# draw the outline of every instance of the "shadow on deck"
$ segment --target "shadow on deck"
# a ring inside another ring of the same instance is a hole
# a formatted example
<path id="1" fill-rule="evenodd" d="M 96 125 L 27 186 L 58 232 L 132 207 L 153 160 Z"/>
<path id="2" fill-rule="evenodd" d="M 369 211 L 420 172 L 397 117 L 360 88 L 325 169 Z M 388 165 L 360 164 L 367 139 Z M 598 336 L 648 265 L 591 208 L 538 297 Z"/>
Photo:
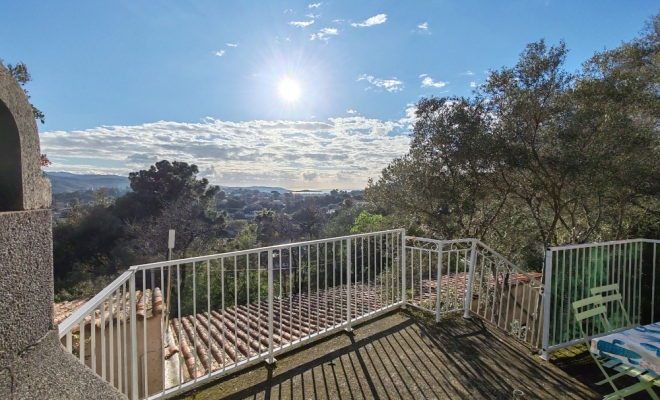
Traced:
<path id="1" fill-rule="evenodd" d="M 387 399 L 406 398 L 424 399 L 437 398 L 463 399 L 472 398 L 497 399 L 511 399 L 514 389 L 520 389 L 530 398 L 573 398 L 577 399 L 600 398 L 599 394 L 552 364 L 542 361 L 527 348 L 495 327 L 477 318 L 466 320 L 458 315 L 443 319 L 438 325 L 426 314 L 408 311 L 390 313 L 357 326 L 351 334 L 340 333 L 280 356 L 274 368 L 263 364 L 220 379 L 178 398 L 201 400 L 206 399 L 346 399 L 379 398 Z"/>

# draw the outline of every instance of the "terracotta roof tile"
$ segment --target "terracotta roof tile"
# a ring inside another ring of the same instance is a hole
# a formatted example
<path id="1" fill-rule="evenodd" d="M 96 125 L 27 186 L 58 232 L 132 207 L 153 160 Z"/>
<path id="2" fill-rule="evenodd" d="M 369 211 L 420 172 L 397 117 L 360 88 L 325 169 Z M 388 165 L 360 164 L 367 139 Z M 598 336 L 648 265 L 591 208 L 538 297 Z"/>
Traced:
<path id="1" fill-rule="evenodd" d="M 160 288 L 155 288 L 154 290 L 146 289 L 144 299 L 141 291 L 136 291 L 136 314 L 139 320 L 145 318 L 145 301 L 146 303 L 146 318 L 151 318 L 155 313 L 160 314 L 163 309 L 163 305 L 162 294 Z M 102 308 L 105 315 L 104 317 L 107 324 L 110 317 L 110 309 L 112 309 L 112 318 L 115 320 L 119 319 L 122 320 L 129 318 L 129 293 L 119 294 L 119 300 L 116 295 L 111 297 L 111 304 L 106 301 Z M 85 305 L 93 297 L 88 297 L 76 300 L 54 303 L 54 322 L 58 324 L 62 322 L 76 311 Z M 95 310 L 95 325 L 100 328 L 101 320 L 101 306 Z M 86 316 L 85 321 L 86 325 L 91 323 L 91 316 Z M 75 333 L 78 329 L 73 330 Z"/>

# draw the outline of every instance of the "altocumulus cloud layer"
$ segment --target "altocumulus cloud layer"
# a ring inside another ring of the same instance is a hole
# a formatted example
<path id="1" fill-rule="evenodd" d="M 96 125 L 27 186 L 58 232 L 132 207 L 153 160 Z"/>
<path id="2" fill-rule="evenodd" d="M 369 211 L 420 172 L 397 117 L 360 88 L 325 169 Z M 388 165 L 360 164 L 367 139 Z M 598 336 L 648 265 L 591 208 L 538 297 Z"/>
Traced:
<path id="1" fill-rule="evenodd" d="M 231 122 L 209 118 L 200 123 L 158 122 L 134 126 L 106 126 L 85 130 L 45 132 L 41 134 L 42 151 L 48 154 L 53 162 L 52 170 L 87 173 L 125 174 L 130 171 L 146 168 L 161 159 L 185 161 L 199 165 L 201 173 L 213 183 L 224 185 L 275 185 L 296 188 L 363 188 L 369 177 L 376 177 L 389 162 L 407 151 L 409 143 L 405 125 L 410 122 L 409 118 L 398 121 L 384 121 L 357 117 L 333 118 L 323 121 L 265 121 Z"/>

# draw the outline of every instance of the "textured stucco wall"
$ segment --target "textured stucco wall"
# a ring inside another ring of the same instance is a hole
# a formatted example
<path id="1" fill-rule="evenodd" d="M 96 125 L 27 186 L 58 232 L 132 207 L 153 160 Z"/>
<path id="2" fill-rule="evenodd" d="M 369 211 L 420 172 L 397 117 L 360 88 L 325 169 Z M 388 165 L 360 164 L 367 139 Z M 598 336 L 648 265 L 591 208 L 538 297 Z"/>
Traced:
<path id="1" fill-rule="evenodd" d="M 35 210 L 49 207 L 51 202 L 51 188 L 50 181 L 41 175 L 40 164 L 40 145 L 38 131 L 32 109 L 23 90 L 4 66 L 0 62 L 0 101 L 4 103 L 12 115 L 18 131 L 20 142 L 21 164 L 16 166 L 22 172 L 22 207 L 18 210 Z M 0 136 L 9 133 L 0 131 Z"/>
<path id="2" fill-rule="evenodd" d="M 24 400 L 33 399 L 55 399 L 78 400 L 88 399 L 103 400 L 126 400 L 125 396 L 109 385 L 84 365 L 77 360 L 62 347 L 58 339 L 57 331 L 52 330 L 43 339 L 24 350 L 11 364 L 0 369 L 0 399 Z"/>
<path id="3" fill-rule="evenodd" d="M 125 399 L 125 397 L 67 352 L 58 340 L 58 332 L 53 320 L 52 230 L 50 209 L 12 212 L 0 212 L 0 399 Z"/>
<path id="4" fill-rule="evenodd" d="M 24 349 L 40 340 L 53 326 L 53 289 L 51 212 L 47 210 L 8 212 L 0 213 L 0 367 L 4 367 L 14 357 Z"/>

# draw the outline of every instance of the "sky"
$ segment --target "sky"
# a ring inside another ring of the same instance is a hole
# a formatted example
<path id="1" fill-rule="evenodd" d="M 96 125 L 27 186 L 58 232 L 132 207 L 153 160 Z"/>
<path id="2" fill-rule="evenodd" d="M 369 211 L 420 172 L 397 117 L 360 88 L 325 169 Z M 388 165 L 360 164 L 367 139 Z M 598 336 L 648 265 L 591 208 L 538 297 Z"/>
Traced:
<path id="1" fill-rule="evenodd" d="M 467 96 L 487 79 L 489 71 L 514 66 L 526 44 L 543 39 L 553 45 L 563 39 L 570 50 L 565 67 L 572 72 L 596 52 L 635 38 L 650 16 L 660 11 L 657 1 L 556 1 L 552 0 L 486 1 L 451 0 L 422 1 L 157 1 L 72 1 L 49 2 L 4 0 L 0 17 L 0 57 L 7 63 L 25 62 L 34 80 L 26 86 L 34 105 L 46 114 L 46 124 L 39 124 L 42 151 L 52 160 L 51 171 L 126 175 L 165 159 L 194 163 L 211 183 L 227 186 L 267 185 L 298 189 L 363 189 L 389 162 L 407 152 L 415 105 L 422 97 Z"/>

